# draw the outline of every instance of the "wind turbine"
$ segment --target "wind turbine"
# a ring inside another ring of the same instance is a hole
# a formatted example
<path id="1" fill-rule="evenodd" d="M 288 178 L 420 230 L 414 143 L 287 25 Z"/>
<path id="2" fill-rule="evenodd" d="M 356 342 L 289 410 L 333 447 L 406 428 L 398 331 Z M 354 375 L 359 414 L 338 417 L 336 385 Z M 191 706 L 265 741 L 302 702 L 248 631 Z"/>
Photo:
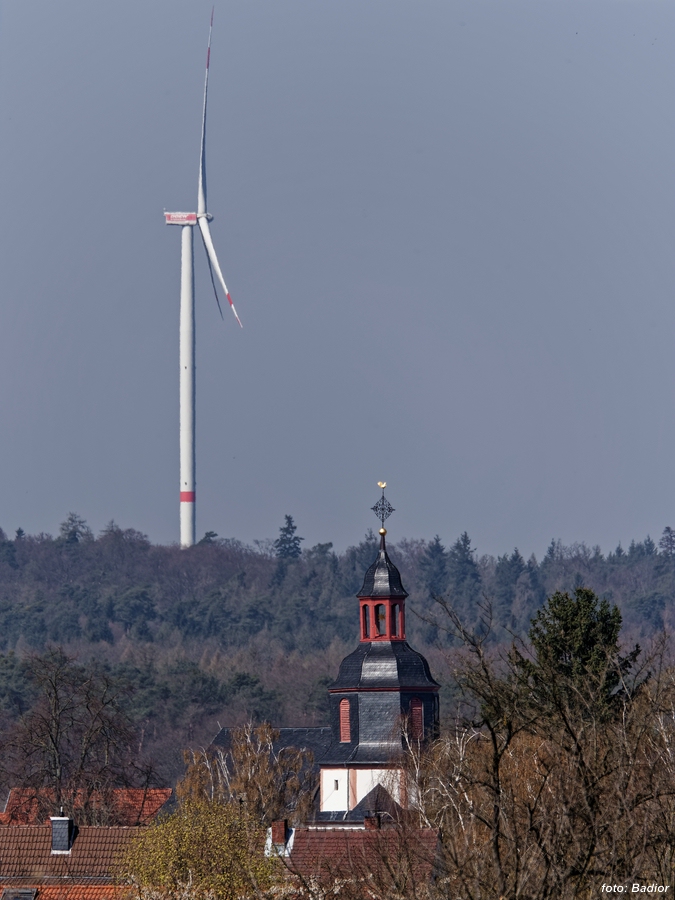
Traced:
<path id="1" fill-rule="evenodd" d="M 213 15 L 212 11 L 208 39 L 204 90 L 198 189 L 197 212 L 164 212 L 166 225 L 177 225 L 181 227 L 181 271 L 179 356 L 180 380 L 180 543 L 182 547 L 192 546 L 195 542 L 196 481 L 195 476 L 195 326 L 193 248 L 193 227 L 198 225 L 206 251 L 210 274 L 219 310 L 222 318 L 222 311 L 216 286 L 215 273 L 237 321 L 241 323 L 224 280 L 213 244 L 209 224 L 213 217 L 207 212 L 205 158 L 206 123 L 208 83 Z"/>

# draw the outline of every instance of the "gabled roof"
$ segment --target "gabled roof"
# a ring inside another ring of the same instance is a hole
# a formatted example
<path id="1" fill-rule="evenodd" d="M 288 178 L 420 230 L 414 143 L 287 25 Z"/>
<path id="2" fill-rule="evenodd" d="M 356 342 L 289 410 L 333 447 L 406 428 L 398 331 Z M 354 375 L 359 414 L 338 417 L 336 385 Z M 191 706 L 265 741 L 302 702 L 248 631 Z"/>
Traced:
<path id="1" fill-rule="evenodd" d="M 81 791 L 77 792 L 73 800 L 74 811 L 84 809 L 86 805 L 89 809 L 105 811 L 107 821 L 111 821 L 116 825 L 130 826 L 150 824 L 172 795 L 172 788 L 118 788 L 104 794 L 97 792 L 87 796 Z M 44 810 L 54 804 L 53 814 L 57 813 L 53 799 L 53 792 L 48 789 L 12 788 L 7 799 L 4 812 L 0 813 L 0 825 L 35 825 L 45 821 Z"/>
<path id="2" fill-rule="evenodd" d="M 335 823 L 363 823 L 367 817 L 379 816 L 384 824 L 403 823 L 410 820 L 410 812 L 402 808 L 379 782 L 358 804 L 348 811 L 320 811 L 316 814 L 315 821 L 322 824 Z"/>
<path id="3" fill-rule="evenodd" d="M 76 829 L 71 851 L 66 854 L 51 855 L 51 825 L 26 826 L 0 826 L 0 888 L 8 886 L 7 881 L 12 878 L 12 886 L 20 886 L 13 880 L 20 879 L 40 880 L 67 877 L 71 879 L 81 878 L 114 881 L 116 874 L 116 867 L 124 851 L 140 832 L 141 828 L 110 826 L 82 826 Z"/>
<path id="4" fill-rule="evenodd" d="M 394 894 L 395 882 L 399 889 L 403 882 L 426 883 L 436 872 L 438 865 L 438 833 L 432 829 L 408 829 L 398 828 L 364 829 L 338 828 L 295 828 L 292 848 L 288 862 L 290 871 L 306 880 L 317 880 L 324 883 L 344 879 L 364 882 L 364 886 L 370 881 L 377 886 L 377 892 L 386 896 L 388 886 Z"/>
<path id="5" fill-rule="evenodd" d="M 363 821 L 367 816 L 382 815 L 394 821 L 401 821 L 404 817 L 404 810 L 392 797 L 382 785 L 378 783 L 369 793 L 364 796 L 358 804 L 349 811 L 347 818 L 357 821 Z"/>

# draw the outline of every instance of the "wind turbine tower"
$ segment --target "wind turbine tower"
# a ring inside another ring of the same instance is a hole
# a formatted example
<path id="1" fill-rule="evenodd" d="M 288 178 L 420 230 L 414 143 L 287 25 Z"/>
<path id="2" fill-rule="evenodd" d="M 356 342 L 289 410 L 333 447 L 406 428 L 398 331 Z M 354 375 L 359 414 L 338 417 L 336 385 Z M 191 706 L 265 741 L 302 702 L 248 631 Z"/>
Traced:
<path id="1" fill-rule="evenodd" d="M 211 279 L 221 317 L 222 313 L 216 285 L 216 277 L 240 326 L 241 322 L 232 301 L 221 270 L 212 241 L 209 224 L 213 217 L 207 212 L 206 189 L 205 148 L 208 83 L 213 15 L 212 9 L 207 50 L 204 90 L 197 205 L 197 212 L 164 212 L 166 224 L 181 226 L 180 338 L 179 343 L 180 389 L 180 543 L 183 548 L 194 545 L 196 538 L 195 524 L 196 502 L 195 421 L 195 328 L 193 242 L 193 227 L 198 226 L 205 246 Z"/>

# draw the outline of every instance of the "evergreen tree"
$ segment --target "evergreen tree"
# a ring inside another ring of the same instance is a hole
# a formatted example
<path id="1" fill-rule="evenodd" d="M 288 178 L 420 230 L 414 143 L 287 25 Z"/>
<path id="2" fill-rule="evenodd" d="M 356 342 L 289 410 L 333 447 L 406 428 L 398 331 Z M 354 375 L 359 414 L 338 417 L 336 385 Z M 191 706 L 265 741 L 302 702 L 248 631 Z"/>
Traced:
<path id="1" fill-rule="evenodd" d="M 531 699 L 542 711 L 575 712 L 586 715 L 607 713 L 612 704 L 623 677 L 632 667 L 640 653 L 638 645 L 628 654 L 622 657 L 618 641 L 622 620 L 620 610 L 605 599 L 600 600 L 592 590 L 578 587 L 572 596 L 566 592 L 555 592 L 534 618 L 529 633 L 534 659 L 527 659 L 514 649 L 512 658 L 518 671 L 527 681 L 532 691 Z"/>
<path id="2" fill-rule="evenodd" d="M 338 570 L 340 574 L 341 589 L 344 596 L 351 596 L 362 587 L 365 572 L 376 559 L 378 551 L 379 539 L 372 529 L 368 529 L 363 539 L 358 545 L 349 547 L 339 560 Z"/>
<path id="3" fill-rule="evenodd" d="M 516 547 L 510 557 L 506 554 L 498 558 L 495 573 L 495 596 L 497 619 L 503 624 L 509 622 L 516 594 L 516 585 L 521 575 L 526 569 L 525 561 Z"/>
<path id="4" fill-rule="evenodd" d="M 93 534 L 91 529 L 83 518 L 74 512 L 70 512 L 65 521 L 61 523 L 60 530 L 59 539 L 68 544 L 76 544 L 83 540 L 93 540 Z"/>
<path id="5" fill-rule="evenodd" d="M 446 590 L 448 574 L 447 569 L 447 553 L 441 542 L 440 538 L 437 534 L 432 541 L 428 544 L 423 555 L 420 560 L 420 567 L 423 584 L 432 596 L 438 596 Z"/>
<path id="6" fill-rule="evenodd" d="M 665 526 L 661 539 L 659 541 L 659 547 L 665 556 L 671 557 L 671 558 L 675 556 L 675 530 L 669 526 Z"/>
<path id="7" fill-rule="evenodd" d="M 282 560 L 295 559 L 301 557 L 301 551 L 300 542 L 305 539 L 296 535 L 297 528 L 291 515 L 285 515 L 285 525 L 280 528 L 280 535 L 274 543 L 274 547 L 277 558 Z"/>
<path id="8" fill-rule="evenodd" d="M 471 546 L 471 541 L 468 533 L 464 532 L 449 549 L 447 557 L 448 584 L 451 594 L 451 602 L 469 621 L 475 618 L 480 597 L 481 581 L 480 573 L 475 558 L 475 552 Z"/>

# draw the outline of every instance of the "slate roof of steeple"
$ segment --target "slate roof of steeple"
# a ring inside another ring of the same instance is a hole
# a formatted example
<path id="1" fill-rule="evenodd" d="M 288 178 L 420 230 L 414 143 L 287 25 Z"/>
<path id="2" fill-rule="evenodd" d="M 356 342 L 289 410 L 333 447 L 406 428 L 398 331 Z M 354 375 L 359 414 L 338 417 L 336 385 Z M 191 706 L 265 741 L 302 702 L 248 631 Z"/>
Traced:
<path id="1" fill-rule="evenodd" d="M 386 551 L 385 535 L 381 534 L 380 548 L 378 556 L 374 563 L 370 566 L 365 575 L 363 586 L 356 596 L 360 598 L 383 597 L 400 597 L 404 598 L 408 596 L 402 584 L 399 571 L 391 561 Z"/>
<path id="2" fill-rule="evenodd" d="M 343 659 L 336 681 L 329 686 L 330 691 L 368 689 L 427 689 L 438 690 L 439 685 L 432 677 L 427 660 L 418 652 L 412 649 L 406 641 L 379 641 L 375 642 L 361 642 L 353 652 Z"/>

